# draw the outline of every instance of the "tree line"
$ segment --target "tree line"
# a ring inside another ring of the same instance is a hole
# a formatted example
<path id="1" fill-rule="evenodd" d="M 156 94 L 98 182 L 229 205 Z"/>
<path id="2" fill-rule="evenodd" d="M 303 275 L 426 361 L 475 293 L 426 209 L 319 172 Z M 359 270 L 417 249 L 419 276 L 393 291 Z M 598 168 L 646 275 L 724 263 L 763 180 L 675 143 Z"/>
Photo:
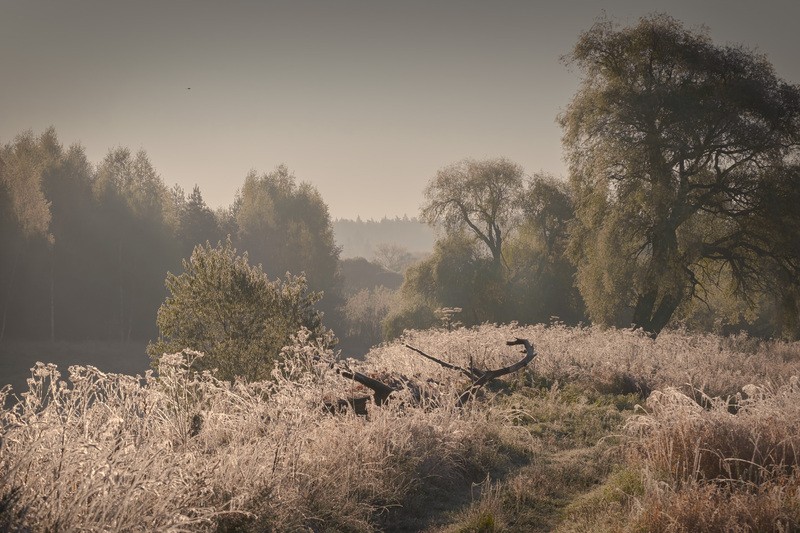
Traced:
<path id="1" fill-rule="evenodd" d="M 386 319 L 387 332 L 397 335 L 404 327 L 435 323 L 435 309 L 445 306 L 459 307 L 465 323 L 515 320 L 541 322 L 553 314 L 569 322 L 586 319 L 603 325 L 641 328 L 654 337 L 669 324 L 726 332 L 742 329 L 764 336 L 800 338 L 800 86 L 781 80 L 765 57 L 738 45 L 716 46 L 706 33 L 690 31 L 672 17 L 657 14 L 644 17 L 634 26 L 621 28 L 604 18 L 581 35 L 565 62 L 582 74 L 581 86 L 559 119 L 569 168 L 568 184 L 543 176 L 525 177 L 522 168 L 505 159 L 466 160 L 443 169 L 429 183 L 422 212 L 425 219 L 444 228 L 447 236 L 437 242 L 433 256 L 408 270 L 402 289 L 404 304 Z"/>
<path id="2" fill-rule="evenodd" d="M 135 153 L 126 148 L 113 148 L 97 166 L 90 163 L 82 146 L 63 147 L 52 127 L 38 136 L 26 131 L 0 148 L 0 271 L 1 339 L 66 339 L 145 340 L 157 337 L 156 312 L 168 294 L 163 283 L 168 272 L 179 272 L 182 258 L 188 258 L 197 244 L 223 242 L 227 235 L 273 278 L 283 277 L 288 272 L 305 272 L 310 288 L 326 294 L 318 306 L 333 313 L 341 304 L 338 286 L 338 250 L 335 246 L 327 207 L 314 187 L 300 182 L 283 166 L 265 174 L 249 173 L 231 206 L 214 211 L 207 206 L 197 185 L 189 194 L 177 186 L 168 188 L 143 151 Z"/>
<path id="3" fill-rule="evenodd" d="M 408 258 L 412 259 L 432 250 L 435 239 L 434 230 L 422 220 L 414 217 L 403 216 L 392 218 L 383 218 L 379 220 L 362 220 L 359 216 L 355 220 L 347 219 L 334 219 L 333 226 L 337 243 L 341 248 L 341 258 L 347 258 L 362 257 L 368 260 L 383 260 L 387 255 L 408 254 Z"/>

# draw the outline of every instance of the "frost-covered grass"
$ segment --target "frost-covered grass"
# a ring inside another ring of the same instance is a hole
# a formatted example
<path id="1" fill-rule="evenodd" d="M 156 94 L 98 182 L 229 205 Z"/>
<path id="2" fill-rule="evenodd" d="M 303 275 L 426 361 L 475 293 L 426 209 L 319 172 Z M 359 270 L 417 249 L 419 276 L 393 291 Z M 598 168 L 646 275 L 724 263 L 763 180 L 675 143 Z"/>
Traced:
<path id="1" fill-rule="evenodd" d="M 798 530 L 798 454 L 800 450 L 800 387 L 800 345 L 665 332 L 655 341 L 631 331 L 487 325 L 467 330 L 408 332 L 402 341 L 374 348 L 363 363 L 350 363 L 361 372 L 399 377 L 414 382 L 423 400 L 403 391 L 386 407 L 371 406 L 368 417 L 325 413 L 322 401 L 359 395 L 365 392 L 315 360 L 335 355 L 300 335 L 269 383 L 229 383 L 190 370 L 195 353 L 166 355 L 161 361 L 159 376 L 134 377 L 102 372 L 92 367 L 71 367 L 65 380 L 53 365 L 37 365 L 19 404 L 0 412 L 0 529 L 36 531 L 416 531 L 583 531 Z M 525 371 L 498 380 L 461 409 L 454 405 L 467 384 L 464 377 L 424 359 L 402 346 L 403 342 L 462 366 L 498 368 L 522 357 L 504 342 L 517 336 L 531 339 L 539 355 Z"/>

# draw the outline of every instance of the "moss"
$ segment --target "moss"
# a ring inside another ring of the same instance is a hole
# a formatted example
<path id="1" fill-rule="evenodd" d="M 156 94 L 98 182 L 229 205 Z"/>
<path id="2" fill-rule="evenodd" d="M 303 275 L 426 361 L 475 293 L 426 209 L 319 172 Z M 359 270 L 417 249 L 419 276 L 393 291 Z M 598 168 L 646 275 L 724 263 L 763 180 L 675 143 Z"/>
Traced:
<path id="1" fill-rule="evenodd" d="M 587 493 L 573 500 L 563 511 L 564 520 L 560 526 L 558 531 L 609 531 L 622 530 L 628 515 L 628 510 L 634 498 L 641 497 L 644 493 L 644 483 L 640 472 L 627 468 L 621 468 L 611 473 L 604 483 Z"/>

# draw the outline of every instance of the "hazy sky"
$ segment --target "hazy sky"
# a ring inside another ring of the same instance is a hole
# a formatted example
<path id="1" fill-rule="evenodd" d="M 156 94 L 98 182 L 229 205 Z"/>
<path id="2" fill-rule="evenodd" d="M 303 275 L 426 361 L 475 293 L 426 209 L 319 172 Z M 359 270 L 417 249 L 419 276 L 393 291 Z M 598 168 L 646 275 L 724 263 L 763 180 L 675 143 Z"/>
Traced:
<path id="1" fill-rule="evenodd" d="M 715 41 L 743 43 L 768 55 L 781 78 L 800 83 L 800 1 L 560 1 L 318 1 L 261 2 L 0 0 L 0 143 L 29 128 L 37 133 L 53 124 L 63 144 L 81 143 L 95 164 L 113 147 L 144 148 L 168 185 L 178 183 L 188 190 L 197 182 L 211 206 L 229 205 L 250 168 L 264 173 L 285 162 L 300 180 L 312 182 L 320 191 L 335 218 L 417 215 L 424 187 L 439 168 L 463 158 L 505 156 L 523 165 L 527 172 L 565 173 L 556 118 L 577 88 L 577 79 L 558 60 L 602 11 L 624 23 L 634 23 L 640 15 L 655 11 L 666 12 L 692 26 L 706 23 Z"/>

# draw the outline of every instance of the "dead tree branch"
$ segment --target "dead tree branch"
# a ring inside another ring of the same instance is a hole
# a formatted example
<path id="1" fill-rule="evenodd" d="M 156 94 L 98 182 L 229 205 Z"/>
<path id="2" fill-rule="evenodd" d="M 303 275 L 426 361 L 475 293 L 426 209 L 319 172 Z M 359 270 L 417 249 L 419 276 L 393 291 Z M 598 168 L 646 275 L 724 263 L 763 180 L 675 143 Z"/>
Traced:
<path id="1" fill-rule="evenodd" d="M 494 379 L 520 370 L 529 364 L 537 354 L 534 348 L 527 339 L 517 338 L 506 343 L 508 346 L 519 345 L 523 345 L 525 356 L 519 361 L 509 366 L 494 370 L 487 370 L 483 371 L 473 368 L 469 370 L 438 359 L 425 353 L 418 349 L 406 344 L 406 347 L 448 369 L 457 370 L 474 381 L 470 387 L 460 395 L 456 405 L 461 407 L 473 396 L 475 392 Z"/>
<path id="2" fill-rule="evenodd" d="M 508 346 L 520 345 L 524 346 L 525 357 L 513 364 L 496 370 L 482 370 L 472 367 L 468 369 L 443 361 L 407 344 L 405 347 L 445 368 L 459 372 L 471 380 L 472 384 L 460 395 L 456 403 L 457 407 L 462 407 L 478 390 L 491 381 L 502 376 L 516 372 L 528 365 L 537 354 L 533 347 L 527 339 L 517 338 L 506 343 Z M 337 374 L 347 379 L 351 379 L 373 391 L 373 400 L 376 405 L 382 405 L 386 403 L 391 395 L 400 389 L 351 369 L 345 364 L 332 361 L 327 361 L 317 358 L 318 361 L 327 363 Z M 366 403 L 368 396 L 359 398 L 345 399 L 326 403 L 326 409 L 333 412 L 350 406 L 359 415 L 366 415 Z"/>
<path id="3" fill-rule="evenodd" d="M 378 405 L 383 405 L 389 397 L 396 389 L 382 382 L 348 368 L 344 369 L 337 368 L 334 369 L 338 374 L 347 379 L 351 379 L 372 390 L 375 404 Z"/>
<path id="4" fill-rule="evenodd" d="M 482 375 L 479 370 L 473 368 L 469 369 L 466 369 L 459 366 L 448 363 L 430 355 L 414 347 L 404 343 L 405 347 L 415 352 L 428 359 L 437 363 L 445 368 L 459 371 L 467 377 L 473 380 L 479 379 Z"/>

